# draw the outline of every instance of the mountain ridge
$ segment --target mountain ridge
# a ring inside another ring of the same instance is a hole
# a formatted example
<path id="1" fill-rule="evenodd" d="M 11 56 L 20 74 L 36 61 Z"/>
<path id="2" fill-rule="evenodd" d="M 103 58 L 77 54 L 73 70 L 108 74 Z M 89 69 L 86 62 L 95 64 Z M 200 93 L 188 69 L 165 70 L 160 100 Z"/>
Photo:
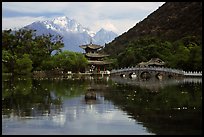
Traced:
<path id="1" fill-rule="evenodd" d="M 76 20 L 68 18 L 67 16 L 60 16 L 62 17 L 57 17 L 49 20 L 39 21 L 34 22 L 22 28 L 26 28 L 36 30 L 36 34 L 39 35 L 46 34 L 59 35 L 63 37 L 64 47 L 62 50 L 68 50 L 78 52 L 83 52 L 83 50 L 79 47 L 80 45 L 89 44 L 91 40 L 94 44 L 102 45 L 103 46 L 107 43 L 111 41 L 116 37 L 118 36 L 117 34 L 112 31 L 106 30 L 103 28 L 102 28 L 97 32 L 95 32 L 86 27 L 84 27 L 79 23 Z"/>
<path id="2" fill-rule="evenodd" d="M 184 37 L 189 36 L 195 36 L 199 38 L 202 42 L 202 2 L 166 2 L 155 11 L 150 14 L 144 19 L 128 30 L 128 31 L 117 37 L 111 42 L 105 45 L 104 50 L 106 53 L 111 54 L 117 55 L 125 49 L 125 45 L 126 45 L 132 41 L 136 40 L 142 37 L 156 37 L 160 39 L 169 41 L 173 42 Z M 115 49 L 113 53 L 111 49 Z"/>

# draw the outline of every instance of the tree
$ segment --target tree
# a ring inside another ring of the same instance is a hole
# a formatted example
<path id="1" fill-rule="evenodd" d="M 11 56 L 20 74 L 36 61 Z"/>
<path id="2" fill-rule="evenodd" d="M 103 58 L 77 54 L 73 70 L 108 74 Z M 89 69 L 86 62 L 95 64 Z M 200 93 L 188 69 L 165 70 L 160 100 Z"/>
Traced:
<path id="1" fill-rule="evenodd" d="M 5 67 L 6 65 L 9 70 L 9 72 L 13 73 L 17 66 L 15 66 L 16 64 L 17 59 L 22 59 L 24 55 L 24 54 L 28 54 L 32 62 L 32 71 L 35 70 L 41 69 L 42 62 L 50 57 L 53 51 L 56 51 L 56 53 L 61 52 L 61 49 L 64 45 L 62 41 L 62 37 L 60 36 L 54 36 L 49 34 L 47 35 L 36 36 L 35 30 L 21 29 L 16 31 L 12 31 L 10 28 L 10 30 L 6 30 L 2 31 L 2 48 L 4 61 Z"/>
<path id="2" fill-rule="evenodd" d="M 199 40 L 199 39 L 193 36 L 192 37 L 188 36 L 178 40 L 179 41 L 173 42 L 166 41 L 153 37 L 145 37 L 135 40 L 131 41 L 126 44 L 126 48 L 116 57 L 118 62 L 114 62 L 120 67 L 129 67 L 134 66 L 139 63 L 143 61 L 147 61 L 151 59 L 152 58 L 159 58 L 164 61 L 165 61 L 167 67 L 175 68 L 185 70 L 198 71 L 202 70 L 202 44 Z"/>
<path id="3" fill-rule="evenodd" d="M 16 67 L 14 72 L 17 74 L 22 74 L 23 75 L 30 74 L 32 69 L 32 60 L 30 59 L 28 54 L 24 54 L 23 57 L 16 60 Z"/>
<path id="4" fill-rule="evenodd" d="M 54 62 L 56 63 L 56 67 L 63 69 L 64 72 L 70 71 L 74 72 L 78 72 L 84 70 L 87 65 L 87 60 L 82 53 L 79 53 L 65 50 L 65 51 L 62 52 L 58 54 L 53 56 Z"/>

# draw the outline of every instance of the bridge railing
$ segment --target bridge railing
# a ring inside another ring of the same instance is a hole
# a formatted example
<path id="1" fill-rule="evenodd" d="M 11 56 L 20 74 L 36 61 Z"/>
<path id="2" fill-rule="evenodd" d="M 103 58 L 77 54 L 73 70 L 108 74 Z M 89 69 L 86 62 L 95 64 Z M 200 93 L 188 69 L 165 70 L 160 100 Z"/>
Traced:
<path id="1" fill-rule="evenodd" d="M 184 71 L 184 75 L 187 76 L 202 76 L 202 71 Z"/>
<path id="2" fill-rule="evenodd" d="M 188 71 L 189 72 L 181 70 L 172 68 L 158 67 L 151 67 L 153 66 L 149 67 L 132 67 L 134 66 L 126 68 L 121 68 L 116 70 L 116 69 L 111 70 L 110 74 L 111 73 L 112 74 L 124 72 L 133 71 L 157 71 L 171 73 L 179 74 L 183 75 L 187 75 L 191 76 L 190 75 L 194 76 L 199 75 L 197 76 L 202 76 L 202 71 L 197 72 L 195 71 L 196 72 Z"/>

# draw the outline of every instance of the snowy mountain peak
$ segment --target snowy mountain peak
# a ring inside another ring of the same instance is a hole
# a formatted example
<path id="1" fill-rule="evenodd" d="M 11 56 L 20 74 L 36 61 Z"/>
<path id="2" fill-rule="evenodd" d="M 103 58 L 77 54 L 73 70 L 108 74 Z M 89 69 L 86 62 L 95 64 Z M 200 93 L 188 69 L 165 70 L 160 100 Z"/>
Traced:
<path id="1" fill-rule="evenodd" d="M 69 24 L 67 23 L 71 21 L 70 20 L 68 17 L 64 16 L 62 17 L 60 17 L 53 19 L 53 23 L 62 27 L 67 28 L 65 27 Z"/>
<path id="2" fill-rule="evenodd" d="M 62 20 L 63 22 L 63 20 L 67 21 L 68 20 L 72 20 L 70 19 L 66 16 L 60 16 L 62 17 L 58 17 L 53 20 Z"/>
<path id="3" fill-rule="evenodd" d="M 78 33 L 85 33 L 83 32 L 90 34 L 88 33 L 92 34 L 93 32 L 89 30 L 90 29 L 84 27 L 75 20 L 73 19 L 69 19 L 68 17 L 64 16 L 60 17 L 59 17 L 49 20 L 41 21 L 40 23 L 44 24 L 45 25 L 47 29 L 52 29 L 50 30 L 56 31 L 60 33 L 65 33 L 69 32 Z"/>
<path id="4" fill-rule="evenodd" d="M 118 35 L 116 34 L 111 31 L 106 30 L 102 28 L 96 33 L 88 28 L 83 26 L 75 20 L 73 19 L 71 19 L 65 16 L 60 16 L 62 17 L 57 17 L 53 19 L 41 21 L 38 21 L 24 27 L 36 30 L 37 35 L 48 34 L 57 35 L 61 35 L 63 38 L 63 40 L 65 47 L 62 49 L 67 50 L 75 51 L 80 52 L 78 51 L 83 52 L 83 51 L 79 46 L 81 45 L 90 43 L 90 40 L 91 38 L 94 44 L 102 45 L 102 46 L 111 41 Z"/>

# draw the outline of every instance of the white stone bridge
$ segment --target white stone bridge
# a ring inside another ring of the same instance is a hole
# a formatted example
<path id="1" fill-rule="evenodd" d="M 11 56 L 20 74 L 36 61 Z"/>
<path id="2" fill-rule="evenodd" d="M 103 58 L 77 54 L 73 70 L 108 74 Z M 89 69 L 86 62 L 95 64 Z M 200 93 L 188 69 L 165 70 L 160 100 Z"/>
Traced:
<path id="1" fill-rule="evenodd" d="M 128 67 L 128 68 L 114 69 L 109 74 L 118 76 L 116 75 L 123 77 L 129 77 L 136 76 L 136 77 L 148 79 L 148 78 L 155 77 L 159 79 L 162 79 L 164 77 L 170 77 L 168 78 L 175 77 L 192 76 L 201 76 L 202 78 L 202 71 L 198 72 L 193 72 L 191 71 L 187 72 L 182 70 L 170 68 L 158 67 Z"/>

